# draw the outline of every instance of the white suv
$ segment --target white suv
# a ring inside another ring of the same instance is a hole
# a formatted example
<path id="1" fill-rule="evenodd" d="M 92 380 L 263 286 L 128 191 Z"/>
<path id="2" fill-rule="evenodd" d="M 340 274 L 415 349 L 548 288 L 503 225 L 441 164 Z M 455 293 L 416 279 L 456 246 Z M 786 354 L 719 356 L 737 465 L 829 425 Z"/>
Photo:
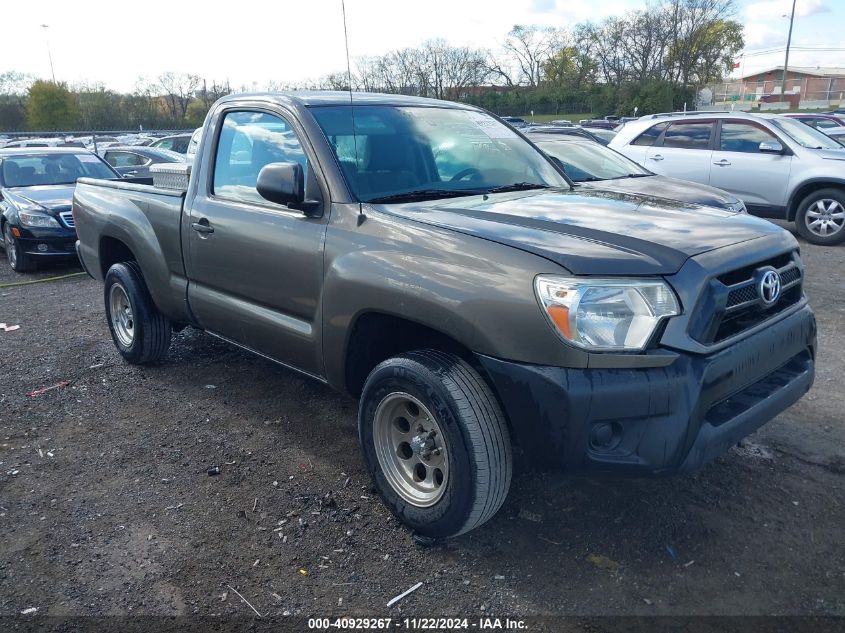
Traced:
<path id="1" fill-rule="evenodd" d="M 797 229 L 804 238 L 816 244 L 830 245 L 845 241 L 845 148 L 829 137 L 797 120 L 782 116 L 765 114 L 758 115 L 729 112 L 701 112 L 651 115 L 626 124 L 610 143 L 611 147 L 659 174 L 701 183 L 729 191 L 744 201 L 749 213 L 765 217 L 795 221 Z"/>

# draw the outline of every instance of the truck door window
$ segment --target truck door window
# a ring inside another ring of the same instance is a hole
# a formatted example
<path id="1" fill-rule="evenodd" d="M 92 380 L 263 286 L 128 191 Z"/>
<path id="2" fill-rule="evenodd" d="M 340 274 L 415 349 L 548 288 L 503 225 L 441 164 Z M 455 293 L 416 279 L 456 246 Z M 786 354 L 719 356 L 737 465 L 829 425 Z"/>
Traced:
<path id="1" fill-rule="evenodd" d="M 308 162 L 299 139 L 286 121 L 277 116 L 262 112 L 246 111 L 236 111 L 225 115 L 216 151 L 212 192 L 219 197 L 239 201 L 268 203 L 256 192 L 257 175 L 266 164 L 281 162 L 294 162 L 302 165 L 308 185 L 310 173 Z"/>
<path id="2" fill-rule="evenodd" d="M 765 142 L 780 142 L 775 136 L 759 127 L 742 123 L 735 123 L 723 122 L 721 127 L 720 144 L 720 150 L 725 151 L 751 153 L 758 153 L 760 143 Z"/>

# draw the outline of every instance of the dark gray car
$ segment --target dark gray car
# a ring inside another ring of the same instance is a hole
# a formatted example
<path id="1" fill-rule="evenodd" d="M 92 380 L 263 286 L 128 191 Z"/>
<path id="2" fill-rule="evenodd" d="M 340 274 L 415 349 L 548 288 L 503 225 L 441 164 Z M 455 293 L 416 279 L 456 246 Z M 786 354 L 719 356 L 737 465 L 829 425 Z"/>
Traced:
<path id="1" fill-rule="evenodd" d="M 746 212 L 744 203 L 728 192 L 704 185 L 654 174 L 616 151 L 581 137 L 570 135 L 528 134 L 529 138 L 542 150 L 560 163 L 571 180 L 587 187 L 648 196 L 719 208 L 742 213 Z"/>
<path id="2" fill-rule="evenodd" d="M 116 146 L 106 148 L 100 152 L 105 161 L 124 177 L 147 177 L 151 176 L 150 167 L 155 164 L 168 163 L 177 163 L 186 161 L 185 155 L 168 150 L 142 146 Z"/>

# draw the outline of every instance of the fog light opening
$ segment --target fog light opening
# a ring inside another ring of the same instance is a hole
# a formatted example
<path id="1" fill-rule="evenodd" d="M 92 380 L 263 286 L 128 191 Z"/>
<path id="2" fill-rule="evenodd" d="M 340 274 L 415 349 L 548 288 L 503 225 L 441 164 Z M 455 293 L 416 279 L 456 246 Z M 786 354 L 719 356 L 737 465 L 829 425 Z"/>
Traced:
<path id="1" fill-rule="evenodd" d="M 37 246 L 37 250 L 40 252 L 47 252 L 49 249 L 48 245 L 43 243 L 39 243 Z"/>
<path id="2" fill-rule="evenodd" d="M 621 425 L 615 422 L 597 422 L 592 425 L 589 437 L 589 444 L 591 449 L 597 451 L 606 452 L 614 450 L 621 442 L 622 432 Z"/>

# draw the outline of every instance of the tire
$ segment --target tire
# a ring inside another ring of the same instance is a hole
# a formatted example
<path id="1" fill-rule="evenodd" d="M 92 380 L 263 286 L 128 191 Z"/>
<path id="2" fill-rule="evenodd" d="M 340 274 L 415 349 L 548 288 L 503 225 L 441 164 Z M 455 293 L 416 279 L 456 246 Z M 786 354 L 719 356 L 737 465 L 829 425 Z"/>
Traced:
<path id="1" fill-rule="evenodd" d="M 3 228 L 3 244 L 10 267 L 15 271 L 19 273 L 32 272 L 37 268 L 35 259 L 23 251 L 18 242 L 12 234 L 10 224 L 7 222 Z"/>
<path id="2" fill-rule="evenodd" d="M 144 281 L 139 268 L 135 262 L 126 262 L 113 265 L 106 274 L 104 286 L 104 300 L 107 320 L 114 344 L 125 360 L 134 364 L 143 364 L 155 362 L 165 355 L 170 344 L 171 334 L 171 326 L 169 320 L 161 314 L 153 302 Z"/>
<path id="3" fill-rule="evenodd" d="M 433 350 L 421 350 L 391 358 L 378 365 L 367 378 L 359 405 L 359 436 L 366 463 L 377 490 L 386 504 L 404 524 L 422 536 L 437 539 L 459 536 L 485 523 L 499 510 L 508 493 L 513 467 L 510 439 L 504 416 L 495 397 L 480 375 L 464 361 L 455 355 Z M 406 421 L 411 432 L 405 433 Z M 409 479 L 407 469 L 414 475 Z"/>
<path id="4" fill-rule="evenodd" d="M 813 244 L 826 245 L 835 245 L 845 241 L 845 190 L 834 188 L 825 188 L 813 192 L 803 199 L 799 205 L 796 215 L 795 222 L 797 230 L 802 237 Z"/>

